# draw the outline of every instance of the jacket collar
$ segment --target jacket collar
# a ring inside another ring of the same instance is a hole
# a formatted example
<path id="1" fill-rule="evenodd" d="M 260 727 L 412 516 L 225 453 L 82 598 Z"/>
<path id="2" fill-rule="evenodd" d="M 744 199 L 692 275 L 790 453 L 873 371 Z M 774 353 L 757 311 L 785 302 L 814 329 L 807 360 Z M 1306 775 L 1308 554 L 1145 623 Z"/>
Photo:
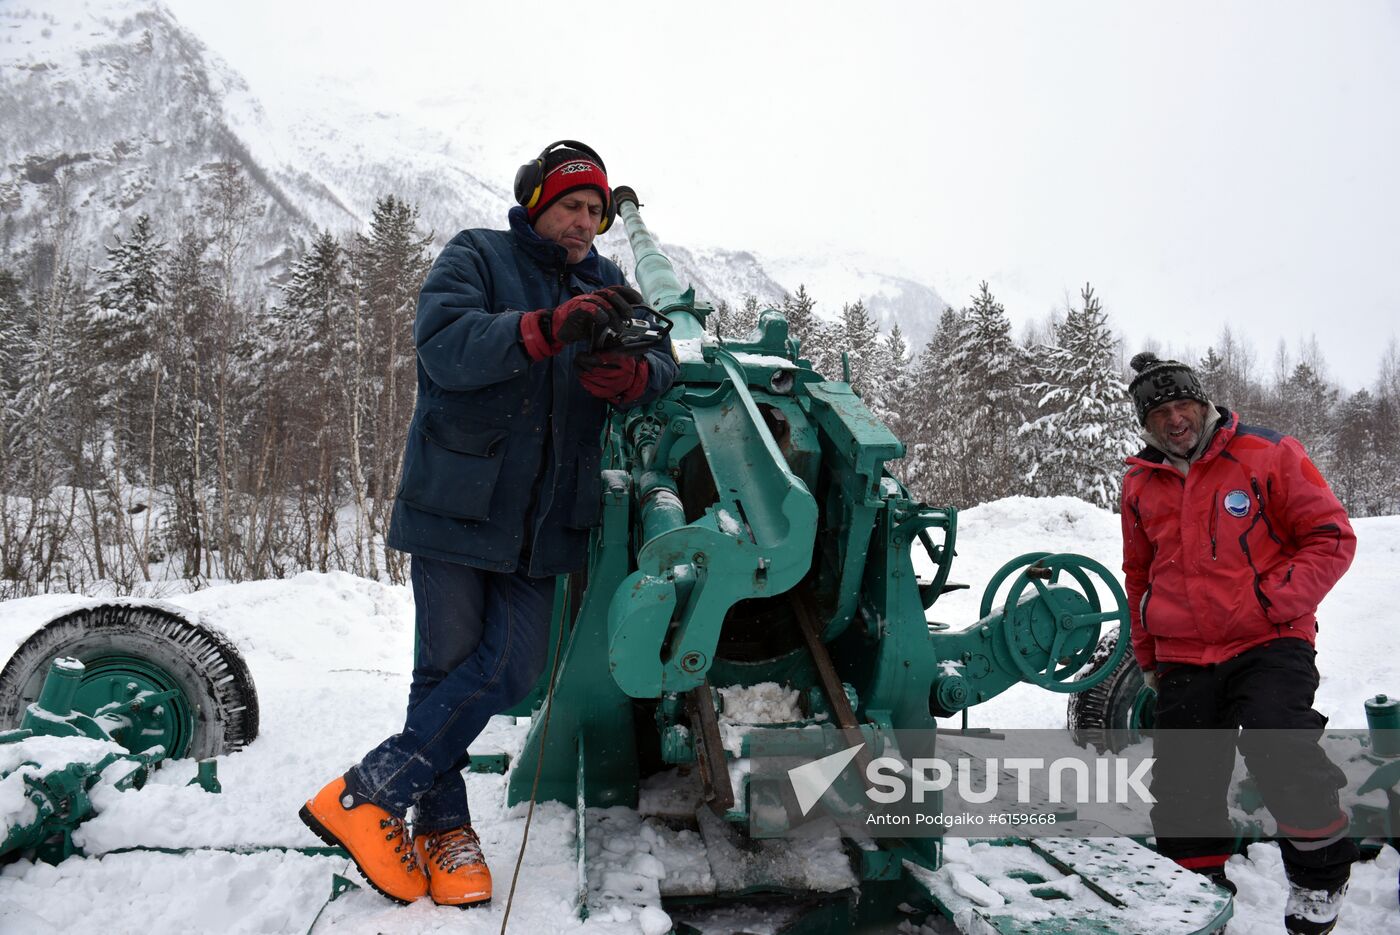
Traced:
<path id="1" fill-rule="evenodd" d="M 1213 459 L 1225 448 L 1236 433 L 1238 422 L 1236 414 L 1222 406 L 1214 406 L 1215 411 L 1206 430 L 1207 439 L 1198 449 L 1197 455 L 1188 461 L 1192 465 Z M 1165 468 L 1184 473 L 1176 463 L 1181 460 L 1172 458 L 1153 442 L 1153 437 L 1144 432 L 1144 438 L 1149 442 L 1138 454 L 1127 459 L 1128 463 L 1151 467 Z"/>
<path id="2" fill-rule="evenodd" d="M 511 208 L 508 214 L 511 232 L 517 245 L 542 267 L 553 270 L 563 270 L 589 281 L 601 281 L 601 264 L 596 248 L 590 246 L 589 252 L 578 264 L 567 264 L 567 251 L 563 246 L 543 238 L 531 226 L 524 207 L 517 205 Z"/>

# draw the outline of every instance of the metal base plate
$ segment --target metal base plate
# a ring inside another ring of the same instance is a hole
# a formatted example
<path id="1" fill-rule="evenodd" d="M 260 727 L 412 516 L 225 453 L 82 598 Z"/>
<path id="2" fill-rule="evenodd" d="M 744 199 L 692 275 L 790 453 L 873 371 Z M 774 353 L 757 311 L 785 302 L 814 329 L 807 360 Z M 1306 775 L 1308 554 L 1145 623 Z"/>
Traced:
<path id="1" fill-rule="evenodd" d="M 1155 935 L 1199 935 L 1221 931 L 1233 914 L 1232 897 L 1197 874 L 1187 871 L 1148 848 L 1129 839 L 1044 838 L 1031 840 L 948 842 L 944 866 L 933 872 L 906 862 L 906 868 L 925 887 L 941 911 L 965 933 L 972 935 L 1043 935 L 1151 933 Z"/>

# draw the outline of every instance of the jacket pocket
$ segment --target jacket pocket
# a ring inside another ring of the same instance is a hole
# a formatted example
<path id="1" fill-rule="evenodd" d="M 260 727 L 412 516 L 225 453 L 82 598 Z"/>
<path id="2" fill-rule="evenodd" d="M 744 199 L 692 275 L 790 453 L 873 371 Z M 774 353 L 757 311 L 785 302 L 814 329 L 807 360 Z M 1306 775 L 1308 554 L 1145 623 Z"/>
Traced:
<path id="1" fill-rule="evenodd" d="M 602 501 L 602 488 L 600 475 L 601 449 L 593 446 L 582 446 L 579 450 L 579 456 L 576 465 L 576 476 L 574 500 L 568 524 L 572 528 L 586 529 L 598 525 L 600 520 Z"/>
<path id="2" fill-rule="evenodd" d="M 410 505 L 427 512 L 454 518 L 480 521 L 488 518 L 493 494 L 505 457 L 507 430 L 480 424 L 441 412 L 429 411 L 424 414 L 411 433 L 398 497 Z"/>
<path id="3" fill-rule="evenodd" d="M 1147 613 L 1152 591 L 1152 584 L 1148 583 L 1140 602 L 1139 613 L 1139 619 L 1145 633 L 1151 634 L 1152 632 L 1148 625 L 1148 617 Z"/>

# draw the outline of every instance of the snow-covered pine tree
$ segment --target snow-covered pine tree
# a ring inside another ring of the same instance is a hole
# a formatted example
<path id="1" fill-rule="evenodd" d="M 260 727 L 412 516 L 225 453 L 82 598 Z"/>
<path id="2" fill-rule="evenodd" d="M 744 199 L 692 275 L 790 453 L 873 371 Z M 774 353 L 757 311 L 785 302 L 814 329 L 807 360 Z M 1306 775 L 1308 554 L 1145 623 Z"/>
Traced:
<path id="1" fill-rule="evenodd" d="M 307 253 L 294 262 L 283 302 L 270 310 L 254 360 L 271 381 L 274 397 L 270 402 L 274 421 L 283 427 L 277 434 L 282 459 L 288 464 L 288 481 L 299 502 L 297 509 L 301 520 L 294 547 L 300 567 L 328 570 L 337 532 L 336 510 L 345 494 L 343 468 L 350 439 L 346 437 L 346 389 L 356 378 L 357 304 L 351 290 L 345 251 L 328 229 L 317 236 Z"/>
<path id="2" fill-rule="evenodd" d="M 88 362 L 89 385 L 95 396 L 95 415 L 108 429 L 97 442 L 92 463 L 116 531 L 110 576 L 123 588 L 138 574 L 149 580 L 149 561 L 153 556 L 150 521 L 157 449 L 155 436 L 160 420 L 159 399 L 166 368 L 160 345 L 168 329 L 162 298 L 166 244 L 156 235 L 148 215 L 143 213 L 134 220 L 126 238 L 114 232 L 112 244 L 106 247 L 106 266 L 96 271 L 98 291 L 87 308 L 81 338 Z M 127 515 L 143 513 L 139 536 L 127 520 Z M 144 479 L 144 493 L 137 485 Z"/>
<path id="3" fill-rule="evenodd" d="M 8 271 L 0 270 L 0 497 L 11 488 L 15 450 L 13 446 L 15 428 L 17 421 L 21 366 L 30 337 L 26 323 L 21 316 L 23 300 L 18 289 L 18 282 Z"/>
<path id="4" fill-rule="evenodd" d="M 251 311 L 253 303 L 244 298 L 251 290 L 247 257 L 255 221 L 265 213 L 265 207 L 254 199 L 252 186 L 242 165 L 232 160 L 214 164 L 201 182 L 200 212 L 207 233 L 208 255 L 218 283 L 217 310 L 208 333 L 211 339 L 207 370 L 210 376 L 214 462 L 211 474 L 217 482 L 212 546 L 223 564 L 218 573 L 232 578 L 264 576 L 265 569 L 245 570 L 245 566 L 262 560 L 250 554 L 259 544 L 247 535 L 260 519 L 255 515 L 236 516 L 239 505 L 257 510 L 256 496 L 247 500 L 239 497 L 237 472 L 244 453 L 241 446 L 248 439 L 248 395 L 257 388 L 251 368 L 253 351 L 247 336 L 256 326 Z M 240 537 L 237 527 L 241 521 L 244 535 Z"/>
<path id="5" fill-rule="evenodd" d="M 415 351 L 412 334 L 418 291 L 429 267 L 431 237 L 417 231 L 418 208 L 390 194 L 378 200 L 367 235 L 357 235 L 350 258 L 352 279 L 359 284 L 360 319 L 367 326 L 368 340 L 362 347 L 367 362 L 349 411 L 360 421 L 351 431 L 360 444 L 352 454 L 351 476 L 357 479 L 357 497 L 368 521 L 368 541 L 385 534 L 392 505 L 392 493 L 399 473 L 404 428 L 412 408 L 415 389 Z M 402 584 L 407 568 L 400 553 L 385 552 L 390 579 Z M 367 556 L 367 573 L 377 577 L 378 565 Z"/>
<path id="6" fill-rule="evenodd" d="M 876 414 L 906 446 L 906 458 L 912 441 L 911 408 L 913 404 L 914 386 L 908 346 L 899 323 L 895 322 L 890 332 L 880 344 L 879 363 L 875 378 L 876 389 L 872 396 L 872 408 Z"/>
<path id="7" fill-rule="evenodd" d="M 952 417 L 961 438 L 957 447 L 961 452 L 957 468 L 962 495 L 961 503 L 968 506 L 1019 493 L 1023 489 L 1017 431 L 1022 422 L 1025 405 L 1021 386 L 1027 365 L 1023 351 L 1012 341 L 1010 320 L 984 280 L 965 314 L 960 340 L 949 361 L 958 378 L 958 394 L 952 401 Z"/>
<path id="8" fill-rule="evenodd" d="M 1393 471 L 1388 471 L 1379 438 L 1378 400 L 1368 389 L 1364 388 L 1350 395 L 1339 407 L 1333 459 L 1328 474 L 1329 484 L 1352 516 L 1379 516 L 1389 498 L 1387 488 Z"/>
<path id="9" fill-rule="evenodd" d="M 1020 434 L 1027 465 L 1027 482 L 1033 495 L 1073 495 L 1110 510 L 1117 506 L 1125 458 L 1139 448 L 1137 423 L 1117 366 L 1117 344 L 1099 300 L 1088 283 L 1081 292 L 1082 306 L 1071 310 L 1054 333 L 1054 344 L 1036 347 L 1042 379 L 1028 388 L 1040 412 L 1021 427 Z"/>
<path id="10" fill-rule="evenodd" d="M 956 435 L 952 408 L 959 391 L 957 374 L 951 363 L 952 356 L 961 338 L 962 314 L 949 306 L 943 310 L 932 334 L 911 368 L 909 401 L 904 414 L 906 457 L 902 463 L 902 479 L 916 496 L 928 502 L 942 504 L 957 504 Z"/>
<path id="11" fill-rule="evenodd" d="M 1251 413 L 1255 420 L 1263 418 L 1257 411 L 1262 395 L 1253 376 L 1256 357 L 1254 349 L 1244 342 L 1226 324 L 1217 340 L 1201 361 L 1202 370 L 1201 375 L 1203 385 L 1212 402 L 1238 412 Z"/>
<path id="12" fill-rule="evenodd" d="M 207 369 L 211 351 L 211 328 L 216 318 L 218 288 L 214 273 L 206 258 L 204 239 L 189 229 L 180 235 L 171 251 L 164 278 L 170 325 L 167 349 L 170 359 L 167 391 L 164 395 L 160 475 L 171 494 L 169 549 L 182 556 L 182 577 L 197 579 L 204 573 L 205 544 L 210 534 L 204 495 L 208 466 L 214 461 L 209 428 L 212 418 L 211 382 Z M 244 400 L 255 424 L 264 407 L 257 389 Z M 253 380 L 254 387 L 262 388 L 263 380 Z"/>
<path id="13" fill-rule="evenodd" d="M 805 284 L 799 284 L 797 291 L 791 295 L 786 297 L 781 308 L 789 324 L 789 336 L 800 341 L 805 356 L 810 356 L 808 349 L 816 333 L 818 322 L 815 312 L 815 302 L 806 291 Z"/>
<path id="14" fill-rule="evenodd" d="M 862 396 L 871 408 L 878 408 L 880 404 L 874 397 L 875 384 L 880 363 L 880 334 L 875 322 L 860 299 L 854 302 L 843 306 L 840 325 L 841 344 L 849 359 L 851 371 L 851 384 L 856 393 Z"/>
<path id="15" fill-rule="evenodd" d="M 817 319 L 814 324 L 809 342 L 804 344 L 803 355 L 811 361 L 813 368 L 827 380 L 840 380 L 843 376 L 841 353 L 844 347 L 844 326 L 839 322 L 828 322 Z"/>
<path id="16" fill-rule="evenodd" d="M 1333 413 L 1339 393 L 1318 371 L 1313 364 L 1300 360 L 1277 388 L 1278 415 L 1271 427 L 1298 438 L 1315 464 L 1326 465 L 1331 463 L 1335 440 Z"/>
<path id="17" fill-rule="evenodd" d="M 735 312 L 731 321 L 733 333 L 726 336 L 731 340 L 745 341 L 757 326 L 760 310 L 758 299 L 756 295 L 745 293 L 742 304 Z"/>
<path id="18" fill-rule="evenodd" d="M 733 312 L 727 300 L 721 299 L 717 303 L 713 312 L 706 318 L 706 329 L 709 333 L 726 338 L 732 338 L 733 334 L 732 322 L 733 318 Z"/>
<path id="19" fill-rule="evenodd" d="M 46 590 L 56 577 L 85 581 L 106 577 L 101 535 L 103 526 L 96 499 L 87 495 L 92 481 L 90 453 L 102 429 L 86 391 L 86 353 L 80 339 L 89 300 L 58 250 L 54 252 L 58 263 L 41 287 L 31 293 L 25 327 L 26 339 L 20 350 L 12 444 L 19 452 L 9 492 L 17 495 L 0 510 L 0 559 L 6 572 L 0 576 L 0 599 Z M 54 496 L 59 483 L 84 492 L 87 508 L 85 521 L 79 524 L 72 499 Z"/>
<path id="20" fill-rule="evenodd" d="M 87 311 L 83 342 L 91 353 L 91 382 L 97 393 L 97 404 L 117 419 L 119 429 L 127 428 L 118 412 L 130 413 L 146 398 L 145 386 L 159 367 L 157 349 L 160 320 L 166 245 L 154 233 L 149 216 L 141 213 L 133 223 L 125 240 L 118 232 L 113 235 L 114 243 L 106 247 L 107 263 L 96 272 L 98 290 Z"/>
<path id="21" fill-rule="evenodd" d="M 1195 368 L 1199 377 L 1203 389 L 1208 397 L 1214 400 L 1218 398 L 1217 387 L 1223 387 L 1229 383 L 1230 378 L 1225 368 L 1225 361 L 1214 347 L 1209 347 Z"/>

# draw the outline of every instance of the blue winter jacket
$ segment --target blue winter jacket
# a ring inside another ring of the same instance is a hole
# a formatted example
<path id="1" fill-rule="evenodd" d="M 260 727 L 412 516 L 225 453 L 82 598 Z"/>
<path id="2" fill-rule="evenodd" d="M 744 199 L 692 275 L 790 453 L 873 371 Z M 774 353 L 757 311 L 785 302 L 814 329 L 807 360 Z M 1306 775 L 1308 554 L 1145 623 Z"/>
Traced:
<path id="1" fill-rule="evenodd" d="M 510 210 L 510 231 L 465 230 L 451 240 L 430 269 L 420 293 L 414 330 L 417 353 L 417 398 L 387 540 L 390 548 L 500 572 L 514 571 L 523 558 L 532 577 L 560 574 L 582 567 L 590 528 L 599 522 L 601 508 L 600 435 L 609 405 L 581 388 L 574 361 L 583 346 L 571 344 L 559 355 L 532 364 L 520 340 L 520 319 L 525 311 L 555 307 L 572 296 L 625 281 L 619 268 L 592 250 L 579 264 L 567 265 L 566 249 L 535 234 L 522 207 Z M 648 352 L 649 383 L 640 403 L 655 399 L 671 385 L 677 370 L 670 346 Z"/>

